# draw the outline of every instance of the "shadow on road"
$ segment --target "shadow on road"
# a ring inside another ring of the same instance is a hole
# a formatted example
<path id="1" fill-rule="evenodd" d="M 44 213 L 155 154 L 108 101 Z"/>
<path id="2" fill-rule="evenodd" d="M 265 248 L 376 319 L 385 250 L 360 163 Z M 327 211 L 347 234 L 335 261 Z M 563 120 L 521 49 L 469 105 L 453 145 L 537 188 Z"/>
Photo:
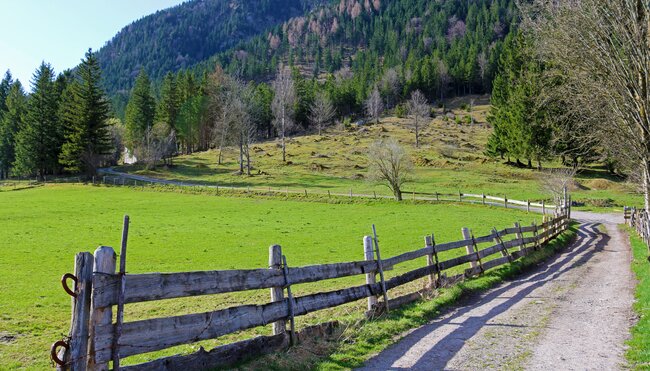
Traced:
<path id="1" fill-rule="evenodd" d="M 558 279 L 567 271 L 584 264 L 592 258 L 595 253 L 603 249 L 611 238 L 598 230 L 599 223 L 588 223 L 580 226 L 576 241 L 563 253 L 526 276 L 509 282 L 477 298 L 471 298 L 462 303 L 463 307 L 457 310 L 447 317 L 420 328 L 409 334 L 398 343 L 376 356 L 367 361 L 365 366 L 360 370 L 381 369 L 399 370 L 404 369 L 420 369 L 433 370 L 444 369 L 448 363 L 464 345 L 466 340 L 472 338 L 482 327 L 494 325 L 487 322 L 506 311 L 526 297 L 530 298 L 529 294 L 549 281 Z M 458 326 L 454 330 L 430 344 L 425 344 L 428 348 L 415 363 L 408 367 L 393 367 L 393 365 L 418 343 L 429 341 L 426 337 L 446 325 Z M 472 311 L 480 312 L 481 307 L 496 299 L 506 300 L 491 308 L 485 313 L 471 316 Z M 508 291 L 515 289 L 522 287 L 516 294 L 512 295 Z M 470 317 L 463 318 L 468 313 Z"/>

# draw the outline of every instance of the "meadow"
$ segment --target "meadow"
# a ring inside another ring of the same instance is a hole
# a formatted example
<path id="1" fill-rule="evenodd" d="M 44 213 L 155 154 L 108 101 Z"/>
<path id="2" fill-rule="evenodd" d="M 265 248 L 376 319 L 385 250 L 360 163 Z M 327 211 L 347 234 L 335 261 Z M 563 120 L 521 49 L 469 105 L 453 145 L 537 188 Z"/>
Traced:
<path id="1" fill-rule="evenodd" d="M 43 369 L 49 365 L 48 346 L 68 332 L 71 301 L 61 288 L 59 281 L 62 274 L 73 270 L 74 254 L 81 251 L 93 251 L 98 245 L 119 246 L 122 215 L 129 214 L 131 218 L 127 271 L 132 273 L 185 271 L 267 267 L 270 244 L 281 244 L 290 265 L 294 266 L 363 259 L 362 237 L 371 233 L 371 225 L 376 223 L 383 255 L 387 257 L 422 247 L 424 234 L 435 233 L 438 243 L 461 239 L 460 227 L 471 227 L 476 235 L 488 233 L 492 227 L 511 226 L 516 220 L 528 224 L 539 218 L 521 211 L 463 204 L 396 203 L 390 200 L 369 200 L 362 202 L 308 202 L 253 198 L 239 198 L 149 190 L 151 189 L 70 185 L 49 185 L 1 193 L 0 238 L 3 242 L 0 250 L 0 369 Z M 126 320 L 195 312 L 244 303 L 260 303 L 268 301 L 267 289 L 238 294 L 179 299 L 127 306 Z M 335 315 L 361 314 L 364 302 L 301 318 L 299 325 L 330 319 Z M 294 295 L 336 288 L 363 281 L 361 276 L 296 287 Z M 268 326 L 200 344 L 208 347 L 246 337 L 270 332 Z M 193 351 L 196 344 L 171 349 L 157 355 Z M 392 275 L 410 267 L 406 265 L 388 274 Z M 133 362 L 149 359 L 145 356 L 134 357 Z"/>
<path id="2" fill-rule="evenodd" d="M 421 129 L 421 148 L 415 149 L 415 135 L 409 120 L 391 116 L 382 118 L 381 124 L 358 127 L 353 124 L 347 127 L 340 125 L 330 128 L 321 135 L 315 134 L 296 136 L 287 141 L 287 163 L 281 162 L 281 148 L 278 141 L 263 141 L 252 146 L 253 176 L 238 175 L 238 152 L 231 147 L 224 148 L 222 165 L 217 165 L 218 149 L 174 157 L 174 165 L 146 170 L 141 165 L 121 166 L 116 170 L 165 179 L 209 185 L 223 185 L 243 187 L 270 187 L 274 189 L 314 190 L 312 191 L 347 193 L 351 190 L 356 194 L 391 194 L 386 187 L 368 179 L 367 147 L 375 140 L 390 137 L 395 138 L 407 148 L 415 166 L 411 181 L 405 187 L 405 191 L 452 193 L 483 193 L 521 200 L 552 201 L 547 191 L 540 186 L 541 180 L 547 176 L 546 172 L 505 163 L 506 159 L 492 159 L 484 155 L 485 145 L 492 130 L 486 122 L 489 107 L 487 98 L 483 96 L 457 98 L 449 102 L 445 116 L 442 109 L 437 109 L 436 117 Z M 643 200 L 636 187 L 620 177 L 610 174 L 598 164 L 582 168 L 571 188 L 572 198 L 579 203 L 579 210 L 621 211 L 624 205 L 642 205 Z M 557 158 L 542 162 L 544 169 L 562 167 Z M 467 108 L 470 99 L 475 99 L 476 105 L 471 109 Z M 466 122 L 470 116 L 474 124 Z"/>

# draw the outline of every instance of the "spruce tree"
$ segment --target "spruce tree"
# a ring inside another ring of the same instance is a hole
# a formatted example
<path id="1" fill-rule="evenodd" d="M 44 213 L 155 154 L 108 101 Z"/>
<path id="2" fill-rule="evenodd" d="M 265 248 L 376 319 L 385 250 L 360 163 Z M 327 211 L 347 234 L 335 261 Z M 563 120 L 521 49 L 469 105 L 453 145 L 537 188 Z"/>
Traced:
<path id="1" fill-rule="evenodd" d="M 179 99 L 176 78 L 172 73 L 168 73 L 165 77 L 162 83 L 160 101 L 157 108 L 156 117 L 156 121 L 165 122 L 171 129 L 175 129 L 176 122 L 179 111 Z"/>
<path id="2" fill-rule="evenodd" d="M 43 62 L 34 74 L 32 81 L 32 93 L 29 99 L 25 123 L 17 134 L 15 170 L 22 175 L 31 175 L 36 174 L 41 180 L 48 174 L 55 173 L 59 171 L 58 157 L 60 153 L 62 144 L 62 132 L 57 114 L 58 106 L 57 93 L 54 82 L 54 73 L 50 65 Z"/>
<path id="3" fill-rule="evenodd" d="M 26 107 L 27 103 L 27 98 L 19 81 L 16 81 L 11 85 L 4 103 L 5 103 L 6 110 L 0 120 L 0 179 L 4 179 L 9 177 L 11 169 L 15 160 L 15 140 L 16 134 L 21 127 L 25 118 Z"/>
<path id="4" fill-rule="evenodd" d="M 65 89 L 62 94 L 62 100 L 59 114 L 65 126 L 65 140 L 60 157 L 60 162 L 65 166 L 66 170 L 77 172 L 83 172 L 88 176 L 94 175 L 101 164 L 103 156 L 110 154 L 112 145 L 108 126 L 109 112 L 110 108 L 101 85 L 101 69 L 94 53 L 89 49 L 77 72 L 77 76 Z"/>
<path id="5" fill-rule="evenodd" d="M 5 73 L 4 78 L 0 82 L 0 120 L 3 113 L 7 111 L 6 100 L 13 83 L 13 77 L 8 69 Z"/>
<path id="6" fill-rule="evenodd" d="M 126 130 L 126 138 L 131 151 L 141 144 L 145 132 L 148 128 L 152 127 L 155 115 L 155 101 L 151 92 L 151 84 L 146 72 L 142 69 L 135 82 L 126 110 L 125 122 Z"/>

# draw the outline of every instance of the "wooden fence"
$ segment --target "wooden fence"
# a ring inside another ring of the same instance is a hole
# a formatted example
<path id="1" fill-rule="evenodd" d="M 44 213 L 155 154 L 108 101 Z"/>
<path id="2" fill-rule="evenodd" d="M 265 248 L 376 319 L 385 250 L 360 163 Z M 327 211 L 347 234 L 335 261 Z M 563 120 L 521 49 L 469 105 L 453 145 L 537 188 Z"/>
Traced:
<path id="1" fill-rule="evenodd" d="M 295 317 L 367 298 L 370 315 L 422 297 L 417 293 L 390 299 L 391 290 L 423 277 L 431 289 L 451 284 L 514 261 L 536 250 L 566 230 L 569 219 L 568 208 L 539 225 L 522 226 L 516 223 L 513 227 L 498 231 L 494 229 L 486 236 L 474 237 L 469 229 L 463 228 L 463 240 L 437 244 L 432 235 L 424 238 L 424 247 L 381 260 L 376 236 L 363 238 L 365 260 L 298 267 L 289 267 L 279 245 L 270 246 L 269 268 L 171 273 L 125 274 L 127 222 L 121 250 L 119 273 L 116 273 L 116 254 L 111 247 L 101 246 L 93 254 L 86 252 L 76 254 L 74 274 L 65 274 L 62 279 L 63 288 L 72 296 L 72 318 L 69 337 L 54 344 L 51 349 L 52 357 L 61 369 L 84 370 L 108 370 L 111 361 L 113 369 L 144 370 L 202 369 L 227 365 L 251 354 L 261 354 L 284 348 L 298 339 L 293 323 Z M 271 301 L 261 305 L 242 305 L 208 312 L 124 322 L 123 317 L 125 304 L 195 296 L 227 293 L 270 288 Z M 263 336 L 219 347 L 207 352 L 202 349 L 193 354 L 168 357 L 132 366 L 118 366 L 123 358 L 208 339 L 213 339 L 239 331 L 272 324 L 273 336 Z M 366 277 L 359 285 L 337 290 L 294 297 L 290 288 L 295 285 L 357 275 Z M 421 267 L 385 279 L 384 273 L 397 265 L 424 257 Z M 287 320 L 291 324 L 290 331 L 285 330 Z M 71 289 L 68 282 L 75 283 Z"/>
<path id="2" fill-rule="evenodd" d="M 636 230 L 636 231 L 648 247 L 649 253 L 648 259 L 650 262 L 650 219 L 646 210 L 642 209 L 639 210 L 633 207 L 624 207 L 624 215 L 625 223 Z"/>

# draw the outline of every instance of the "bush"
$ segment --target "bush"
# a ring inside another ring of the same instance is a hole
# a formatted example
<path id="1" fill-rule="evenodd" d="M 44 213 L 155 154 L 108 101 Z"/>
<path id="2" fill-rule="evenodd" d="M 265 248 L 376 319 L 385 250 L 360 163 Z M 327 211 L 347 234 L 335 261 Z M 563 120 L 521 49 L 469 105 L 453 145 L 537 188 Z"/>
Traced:
<path id="1" fill-rule="evenodd" d="M 465 117 L 464 115 L 464 122 L 467 124 L 471 124 L 472 122 L 472 117 L 470 115 L 466 115 Z"/>
<path id="2" fill-rule="evenodd" d="M 460 105 L 460 109 L 462 110 L 466 110 L 466 112 L 469 108 L 469 105 L 467 103 L 463 103 Z"/>
<path id="3" fill-rule="evenodd" d="M 405 118 L 407 115 L 407 109 L 406 104 L 402 103 L 400 104 L 398 104 L 395 109 L 395 115 L 399 118 Z"/>

